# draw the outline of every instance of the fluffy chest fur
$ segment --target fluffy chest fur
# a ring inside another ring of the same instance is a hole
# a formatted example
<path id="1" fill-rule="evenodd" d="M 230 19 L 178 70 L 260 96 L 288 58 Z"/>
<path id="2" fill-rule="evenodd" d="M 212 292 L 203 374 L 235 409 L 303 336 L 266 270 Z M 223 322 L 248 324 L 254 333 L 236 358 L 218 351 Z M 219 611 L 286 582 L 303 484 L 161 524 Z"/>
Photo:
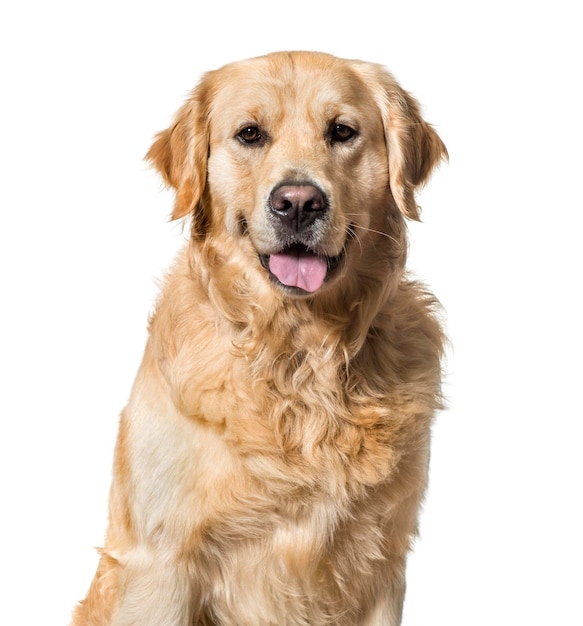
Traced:
<path id="1" fill-rule="evenodd" d="M 154 366 L 150 375 L 162 376 L 170 401 L 186 420 L 212 433 L 252 472 L 266 480 L 273 476 L 289 485 L 324 485 L 329 475 L 335 477 L 325 490 L 334 496 L 388 479 L 404 448 L 409 450 L 417 437 L 428 431 L 429 417 L 438 405 L 441 332 L 433 314 L 433 300 L 412 283 L 402 282 L 362 333 L 361 310 L 319 311 L 313 304 L 300 301 L 274 303 L 246 297 L 249 286 L 240 279 L 238 287 L 219 279 L 217 290 L 212 280 L 200 291 L 202 277 L 185 261 L 169 280 L 169 290 L 186 295 L 179 306 L 174 296 L 171 307 L 162 299 L 152 323 L 152 335 L 158 339 L 149 344 Z M 347 335 L 359 333 L 357 354 L 351 354 Z M 217 307 L 234 311 L 232 319 L 223 318 Z M 226 262 L 224 272 L 232 272 L 232 267 Z"/>

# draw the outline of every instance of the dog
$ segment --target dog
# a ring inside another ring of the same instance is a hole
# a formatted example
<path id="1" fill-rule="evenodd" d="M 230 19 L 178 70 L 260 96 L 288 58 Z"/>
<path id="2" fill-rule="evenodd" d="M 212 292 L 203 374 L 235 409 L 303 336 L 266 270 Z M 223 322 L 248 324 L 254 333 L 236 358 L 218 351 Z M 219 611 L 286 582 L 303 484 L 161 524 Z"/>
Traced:
<path id="1" fill-rule="evenodd" d="M 444 338 L 439 304 L 433 295 L 406 274 L 406 219 L 420 219 L 414 193 L 448 152 L 435 130 L 421 117 L 419 103 L 380 65 L 315 52 L 277 52 L 205 73 L 168 128 L 157 135 L 146 157 L 175 191 L 172 219 L 190 218 L 191 237 L 167 276 L 150 322 L 146 351 L 119 426 L 109 507 L 109 527 L 95 576 L 85 599 L 73 610 L 73 626 L 286 626 L 396 626 L 401 623 L 407 555 L 418 530 L 418 513 L 427 482 L 431 424 L 442 403 L 440 378 Z"/>

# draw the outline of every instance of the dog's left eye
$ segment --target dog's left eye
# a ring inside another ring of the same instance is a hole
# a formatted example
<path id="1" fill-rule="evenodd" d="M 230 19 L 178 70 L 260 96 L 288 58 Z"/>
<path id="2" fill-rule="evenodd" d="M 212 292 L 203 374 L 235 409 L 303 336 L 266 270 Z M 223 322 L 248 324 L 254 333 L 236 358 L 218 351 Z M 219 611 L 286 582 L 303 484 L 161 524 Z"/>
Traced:
<path id="1" fill-rule="evenodd" d="M 348 126 L 343 124 L 336 123 L 331 125 L 330 134 L 331 140 L 334 142 L 345 142 L 351 139 L 357 135 L 357 131 L 352 128 Z"/>
<path id="2" fill-rule="evenodd" d="M 244 144 L 256 144 L 264 140 L 264 138 L 260 131 L 258 127 L 254 126 L 249 126 L 244 128 L 237 134 L 237 138 Z"/>

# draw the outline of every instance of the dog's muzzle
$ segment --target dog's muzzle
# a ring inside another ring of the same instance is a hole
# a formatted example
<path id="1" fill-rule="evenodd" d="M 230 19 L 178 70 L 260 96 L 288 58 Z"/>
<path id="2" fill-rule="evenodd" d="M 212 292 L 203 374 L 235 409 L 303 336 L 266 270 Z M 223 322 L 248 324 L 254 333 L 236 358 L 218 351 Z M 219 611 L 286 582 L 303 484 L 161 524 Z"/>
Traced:
<path id="1" fill-rule="evenodd" d="M 329 211 L 329 204 L 325 193 L 317 186 L 309 182 L 283 182 L 273 189 L 269 198 L 268 207 L 273 228 L 281 243 L 281 248 L 269 254 L 260 254 L 260 261 L 269 272 L 271 280 L 297 294 L 313 293 L 320 289 L 328 277 L 330 270 L 339 263 L 317 250 L 325 219 Z"/>

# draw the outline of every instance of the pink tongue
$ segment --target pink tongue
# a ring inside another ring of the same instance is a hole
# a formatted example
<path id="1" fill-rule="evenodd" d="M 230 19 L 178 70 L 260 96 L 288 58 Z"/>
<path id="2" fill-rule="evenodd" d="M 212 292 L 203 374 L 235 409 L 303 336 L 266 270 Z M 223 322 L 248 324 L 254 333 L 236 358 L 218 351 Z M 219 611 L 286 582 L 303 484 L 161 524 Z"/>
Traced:
<path id="1" fill-rule="evenodd" d="M 327 262 L 325 257 L 318 256 L 302 250 L 291 250 L 284 253 L 270 255 L 269 266 L 270 271 L 275 275 L 282 284 L 293 287 L 297 287 L 303 290 L 311 293 L 317 291 L 322 285 L 326 277 L 327 271 Z"/>

